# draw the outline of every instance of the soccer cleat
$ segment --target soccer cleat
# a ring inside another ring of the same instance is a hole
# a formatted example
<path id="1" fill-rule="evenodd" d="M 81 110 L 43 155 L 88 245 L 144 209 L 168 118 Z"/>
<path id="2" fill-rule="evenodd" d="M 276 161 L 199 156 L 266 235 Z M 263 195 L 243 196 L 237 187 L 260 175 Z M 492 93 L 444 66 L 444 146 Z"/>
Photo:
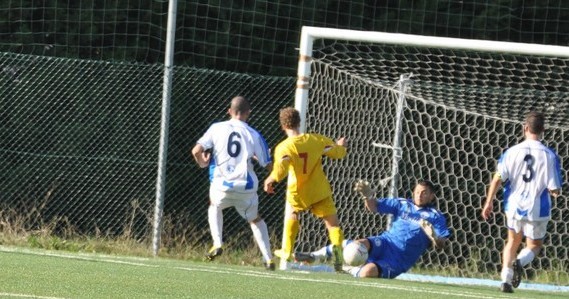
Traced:
<path id="1" fill-rule="evenodd" d="M 336 272 L 343 272 L 342 268 L 343 262 L 343 251 L 341 246 L 333 245 L 332 248 L 332 257 L 334 268 Z"/>
<path id="2" fill-rule="evenodd" d="M 276 266 L 274 262 L 271 260 L 265 263 L 265 267 L 266 269 L 271 271 L 275 271 Z"/>
<path id="3" fill-rule="evenodd" d="M 223 249 L 220 247 L 218 247 L 212 246 L 206 255 L 206 259 L 210 261 L 213 261 L 216 257 L 221 255 L 223 253 Z"/>
<path id="4" fill-rule="evenodd" d="M 502 283 L 500 289 L 502 292 L 507 293 L 513 293 L 513 288 L 511 284 L 507 283 Z"/>
<path id="5" fill-rule="evenodd" d="M 513 267 L 513 271 L 512 284 L 511 282 L 512 287 L 517 288 L 520 284 L 521 283 L 522 267 L 519 259 L 518 259 L 514 262 Z"/>
<path id="6" fill-rule="evenodd" d="M 309 263 L 314 263 L 316 259 L 316 258 L 312 253 L 296 252 L 293 255 L 294 259 L 296 262 Z"/>

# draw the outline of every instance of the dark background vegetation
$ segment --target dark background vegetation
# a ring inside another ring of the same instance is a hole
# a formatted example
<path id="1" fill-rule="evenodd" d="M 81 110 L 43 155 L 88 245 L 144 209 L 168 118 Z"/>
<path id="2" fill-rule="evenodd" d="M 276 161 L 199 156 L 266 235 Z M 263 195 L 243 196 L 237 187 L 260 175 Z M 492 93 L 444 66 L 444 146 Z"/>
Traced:
<path id="1" fill-rule="evenodd" d="M 301 26 L 314 26 L 435 36 L 559 45 L 569 45 L 569 2 L 562 0 L 465 0 L 461 1 L 427 0 L 344 1 L 332 0 L 295 0 L 273 1 L 236 0 L 230 1 L 210 0 L 179 1 L 176 27 L 175 64 L 211 69 L 282 76 L 294 76 Z M 69 1 L 57 0 L 35 1 L 5 1 L 0 1 L 0 50 L 5 51 L 72 58 L 114 60 L 147 63 L 164 62 L 168 1 L 141 0 L 137 1 Z"/>

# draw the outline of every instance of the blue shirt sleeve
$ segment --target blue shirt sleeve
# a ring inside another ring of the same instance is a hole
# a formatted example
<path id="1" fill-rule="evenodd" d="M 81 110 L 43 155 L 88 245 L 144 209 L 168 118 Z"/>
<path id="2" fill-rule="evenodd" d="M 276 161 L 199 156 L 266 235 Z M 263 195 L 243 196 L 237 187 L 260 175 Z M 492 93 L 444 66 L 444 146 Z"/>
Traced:
<path id="1" fill-rule="evenodd" d="M 379 198 L 381 199 L 377 199 L 377 212 L 381 214 L 390 214 L 397 215 L 399 211 L 401 206 L 400 199 L 388 198 Z"/>
<path id="2" fill-rule="evenodd" d="M 443 214 L 438 211 L 432 216 L 434 216 L 431 222 L 435 230 L 436 235 L 440 238 L 449 238 L 451 234 L 446 223 L 446 219 Z"/>
<path id="3" fill-rule="evenodd" d="M 269 151 L 269 147 L 266 141 L 261 134 L 257 132 L 257 141 L 255 145 L 255 154 L 257 157 L 259 164 L 264 167 L 272 162 L 271 156 Z"/>

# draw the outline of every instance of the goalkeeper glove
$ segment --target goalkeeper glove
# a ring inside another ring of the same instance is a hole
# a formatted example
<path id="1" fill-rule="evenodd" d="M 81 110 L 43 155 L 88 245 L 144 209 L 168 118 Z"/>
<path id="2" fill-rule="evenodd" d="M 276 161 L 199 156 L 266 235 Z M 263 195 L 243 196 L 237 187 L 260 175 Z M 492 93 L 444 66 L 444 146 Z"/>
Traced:
<path id="1" fill-rule="evenodd" d="M 431 241 L 434 249 L 437 245 L 436 240 L 436 234 L 434 229 L 431 223 L 424 219 L 419 220 L 419 224 L 421 228 L 425 233 Z"/>
<path id="2" fill-rule="evenodd" d="M 373 198 L 375 191 L 371 189 L 370 185 L 369 187 L 369 182 L 359 179 L 355 184 L 354 191 L 358 192 L 363 198 L 365 200 L 369 200 L 373 199 Z"/>

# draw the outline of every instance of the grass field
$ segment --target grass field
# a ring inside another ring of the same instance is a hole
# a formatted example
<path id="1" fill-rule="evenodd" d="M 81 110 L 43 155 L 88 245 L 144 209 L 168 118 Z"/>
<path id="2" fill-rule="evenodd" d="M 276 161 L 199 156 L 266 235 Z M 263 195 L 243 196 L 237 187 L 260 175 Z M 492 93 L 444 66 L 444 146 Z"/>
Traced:
<path id="1" fill-rule="evenodd" d="M 496 288 L 437 284 L 405 281 L 401 280 L 357 279 L 345 274 L 327 273 L 309 273 L 298 271 L 280 271 L 270 272 L 260 267 L 242 266 L 158 258 L 141 258 L 27 249 L 0 246 L 0 297 L 5 298 L 371 298 L 493 298 L 567 298 L 567 293 L 549 293 L 524 290 L 518 290 L 513 294 L 501 294 Z"/>

